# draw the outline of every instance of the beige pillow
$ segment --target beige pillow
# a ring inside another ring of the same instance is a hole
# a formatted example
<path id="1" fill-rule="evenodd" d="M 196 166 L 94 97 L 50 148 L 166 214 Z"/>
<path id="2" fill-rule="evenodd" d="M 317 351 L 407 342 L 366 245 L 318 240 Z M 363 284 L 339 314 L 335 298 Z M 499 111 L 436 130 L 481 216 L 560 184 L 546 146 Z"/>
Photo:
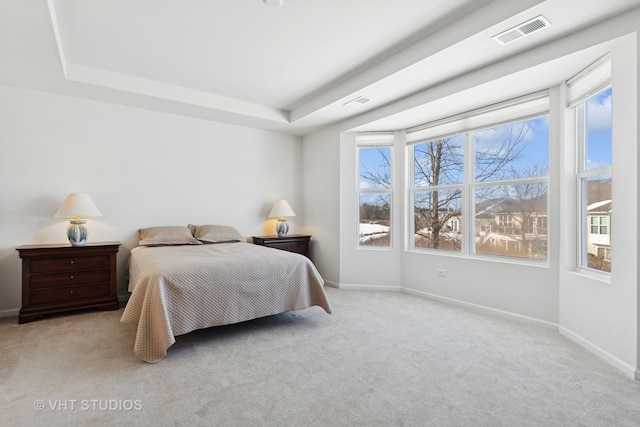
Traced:
<path id="1" fill-rule="evenodd" d="M 194 237 L 200 241 L 206 243 L 215 243 L 238 242 L 243 240 L 245 238 L 234 228 L 229 226 L 217 225 L 190 225 Z"/>
<path id="2" fill-rule="evenodd" d="M 198 245 L 203 243 L 194 238 L 189 227 L 181 226 L 162 226 L 160 227 L 152 227 L 139 230 L 139 245 L 144 246 L 177 245 Z"/>

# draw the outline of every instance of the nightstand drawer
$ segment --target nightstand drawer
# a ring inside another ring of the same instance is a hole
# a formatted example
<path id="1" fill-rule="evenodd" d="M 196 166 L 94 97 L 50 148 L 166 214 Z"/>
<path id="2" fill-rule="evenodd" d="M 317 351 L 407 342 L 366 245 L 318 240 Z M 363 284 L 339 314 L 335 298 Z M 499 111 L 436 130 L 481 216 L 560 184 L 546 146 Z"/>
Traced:
<path id="1" fill-rule="evenodd" d="M 109 296 L 110 291 L 110 287 L 109 283 L 102 284 L 91 286 L 83 286 L 47 289 L 31 291 L 30 296 L 30 304 L 42 304 L 62 302 L 105 296 Z"/>
<path id="2" fill-rule="evenodd" d="M 303 254 L 308 251 L 308 243 L 297 243 L 291 242 L 289 243 L 272 243 L 269 245 L 270 247 L 296 253 Z"/>
<path id="3" fill-rule="evenodd" d="M 97 269 L 102 268 L 107 270 L 110 266 L 110 258 L 107 254 L 102 256 L 86 256 L 55 258 L 49 258 L 35 259 L 31 260 L 31 274 L 47 272 L 46 273 L 62 271 L 73 271 L 87 269 Z"/>
<path id="4" fill-rule="evenodd" d="M 280 236 L 252 236 L 254 244 L 291 252 L 300 254 L 309 257 L 309 245 L 311 236 L 294 234 L 295 235 Z"/>
<path id="5" fill-rule="evenodd" d="M 67 272 L 46 274 L 35 274 L 31 276 L 31 289 L 45 288 L 66 285 L 76 285 L 105 282 L 109 282 L 110 278 L 110 269 L 103 269 L 101 270 L 91 270 Z"/>

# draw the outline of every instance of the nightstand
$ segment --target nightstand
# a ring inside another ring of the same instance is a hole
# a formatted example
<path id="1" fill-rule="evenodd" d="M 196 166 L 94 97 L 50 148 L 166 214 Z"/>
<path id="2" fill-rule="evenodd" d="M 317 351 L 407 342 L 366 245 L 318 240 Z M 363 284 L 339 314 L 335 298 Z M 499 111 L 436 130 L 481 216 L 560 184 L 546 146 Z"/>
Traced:
<path id="1" fill-rule="evenodd" d="M 305 235 L 292 234 L 284 237 L 280 237 L 276 235 L 268 236 L 252 236 L 253 242 L 255 244 L 269 247 L 283 250 L 300 254 L 310 258 L 309 249 L 309 244 L 311 236 Z"/>
<path id="2" fill-rule="evenodd" d="M 60 244 L 44 245 L 27 245 L 16 248 L 22 261 L 22 306 L 19 316 L 19 323 L 30 322 L 40 316 L 73 310 L 100 308 L 112 310 L 118 309 L 118 303 L 116 283 L 116 257 L 120 244 L 119 242 L 106 242 L 102 243 L 89 243 L 81 247 Z"/>

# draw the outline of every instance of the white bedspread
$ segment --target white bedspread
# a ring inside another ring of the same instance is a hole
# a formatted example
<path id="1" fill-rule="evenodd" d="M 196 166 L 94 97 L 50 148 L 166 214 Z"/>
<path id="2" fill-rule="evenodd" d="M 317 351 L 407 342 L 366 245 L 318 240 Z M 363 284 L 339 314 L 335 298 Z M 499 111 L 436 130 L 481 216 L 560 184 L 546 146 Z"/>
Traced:
<path id="1" fill-rule="evenodd" d="M 323 287 L 324 281 L 310 260 L 301 255 L 243 242 L 217 244 L 136 248 L 131 252 L 129 289 L 132 293 L 120 321 L 138 324 L 134 352 L 146 362 L 155 363 L 165 356 L 168 348 L 175 343 L 175 336 L 208 327 L 235 323 L 279 313 L 307 308 L 317 304 L 330 314 L 331 309 Z"/>

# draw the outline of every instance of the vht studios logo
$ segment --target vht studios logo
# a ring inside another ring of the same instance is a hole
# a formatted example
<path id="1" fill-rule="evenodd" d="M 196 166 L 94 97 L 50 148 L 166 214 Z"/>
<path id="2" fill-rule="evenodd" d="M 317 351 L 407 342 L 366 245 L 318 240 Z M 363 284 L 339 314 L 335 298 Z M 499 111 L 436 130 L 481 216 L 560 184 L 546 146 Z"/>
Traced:
<path id="1" fill-rule="evenodd" d="M 104 399 L 49 399 L 47 400 L 38 400 L 34 401 L 34 408 L 41 411 L 45 410 L 60 411 L 73 411 L 77 410 L 86 411 L 137 411 L 142 410 L 143 405 L 141 400 Z"/>

